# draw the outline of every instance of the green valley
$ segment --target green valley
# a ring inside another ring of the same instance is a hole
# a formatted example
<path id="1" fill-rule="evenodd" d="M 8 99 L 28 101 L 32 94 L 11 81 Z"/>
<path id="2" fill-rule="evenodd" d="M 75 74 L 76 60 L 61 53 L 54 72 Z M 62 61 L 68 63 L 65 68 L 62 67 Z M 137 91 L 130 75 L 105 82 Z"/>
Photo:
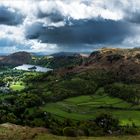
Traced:
<path id="1" fill-rule="evenodd" d="M 140 135 L 140 87 L 139 68 L 140 70 L 139 59 L 137 56 L 137 49 L 130 50 L 112 49 L 102 49 L 98 52 L 93 52 L 89 57 L 83 58 L 79 57 L 80 63 L 74 63 L 71 60 L 71 66 L 69 65 L 62 68 L 56 68 L 53 70 L 46 72 L 41 72 L 15 69 L 13 65 L 5 66 L 1 65 L 0 78 L 0 122 L 1 124 L 9 122 L 18 125 L 34 127 L 45 127 L 50 134 L 44 134 L 35 138 L 42 139 L 51 135 L 68 136 L 74 137 L 89 136 L 89 137 L 115 135 Z M 32 65 L 38 63 L 34 60 L 30 61 Z M 55 58 L 54 64 L 58 65 L 57 59 Z M 39 57 L 34 56 L 37 60 Z M 60 58 L 60 63 L 63 63 Z M 129 55 L 133 56 L 131 59 Z"/>

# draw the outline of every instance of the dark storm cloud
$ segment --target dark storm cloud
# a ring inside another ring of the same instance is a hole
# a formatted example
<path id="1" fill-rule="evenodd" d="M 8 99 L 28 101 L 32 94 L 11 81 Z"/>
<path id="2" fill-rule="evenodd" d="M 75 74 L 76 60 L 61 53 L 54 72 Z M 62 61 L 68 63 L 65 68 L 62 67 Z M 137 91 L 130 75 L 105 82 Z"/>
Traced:
<path id="1" fill-rule="evenodd" d="M 16 25 L 22 23 L 23 20 L 23 16 L 18 10 L 14 9 L 10 9 L 9 7 L 3 6 L 1 4 L 0 9 L 0 24 L 11 25 Z"/>
<path id="2" fill-rule="evenodd" d="M 131 33 L 131 28 L 129 23 L 122 21 L 118 21 L 99 19 L 95 19 L 93 20 L 72 20 L 67 22 L 65 26 L 59 27 L 43 27 L 43 24 L 39 23 L 37 23 L 28 28 L 26 33 L 26 37 L 29 39 L 36 39 L 40 40 L 45 43 L 65 44 L 99 44 L 108 43 L 115 44 L 119 43 L 123 41 L 125 37 L 129 36 L 132 32 Z"/>
<path id="3" fill-rule="evenodd" d="M 65 20 L 64 19 L 64 17 L 59 10 L 55 9 L 54 8 L 51 12 L 45 13 L 40 10 L 39 10 L 37 15 L 39 19 L 40 18 L 47 18 L 51 20 L 53 22 L 57 22 Z"/>
<path id="4" fill-rule="evenodd" d="M 126 20 L 133 23 L 139 23 L 140 25 L 140 11 L 131 12 L 127 11 L 129 12 L 125 12 L 127 13 L 125 17 L 124 16 L 124 20 Z"/>
<path id="5" fill-rule="evenodd" d="M 37 22 L 35 23 L 34 23 L 27 27 L 26 31 L 25 35 L 26 33 L 26 38 L 29 39 L 37 39 L 40 35 L 41 31 L 42 33 L 44 29 L 45 31 L 45 28 L 43 28 L 43 23 Z"/>

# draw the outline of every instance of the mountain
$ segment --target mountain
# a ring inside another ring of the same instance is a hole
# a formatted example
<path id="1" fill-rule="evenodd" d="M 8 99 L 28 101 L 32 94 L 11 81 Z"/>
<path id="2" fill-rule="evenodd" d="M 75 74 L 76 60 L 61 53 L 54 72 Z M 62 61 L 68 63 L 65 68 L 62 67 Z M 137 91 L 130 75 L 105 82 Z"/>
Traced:
<path id="1" fill-rule="evenodd" d="M 140 72 L 140 49 L 115 49 L 113 48 L 111 49 L 104 48 L 99 51 L 93 52 L 89 57 L 88 61 L 86 62 L 84 66 L 88 67 L 97 68 L 107 69 L 120 71 L 122 72 L 124 71 L 129 73 L 130 74 L 136 74 Z"/>
<path id="2" fill-rule="evenodd" d="M 45 56 L 49 54 L 46 52 L 32 52 L 30 53 L 34 56 Z"/>
<path id="3" fill-rule="evenodd" d="M 103 48 L 97 51 L 92 52 L 89 57 L 84 60 L 81 64 L 82 65 L 78 65 L 71 69 L 63 69 L 59 72 L 65 73 L 70 72 L 78 73 L 83 71 L 94 70 L 94 69 L 98 70 L 111 71 L 117 74 L 120 76 L 125 78 L 126 76 L 130 78 L 131 79 L 140 79 L 140 50 L 139 48 L 129 49 L 110 48 L 109 48 Z"/>
<path id="4" fill-rule="evenodd" d="M 51 56 L 56 57 L 68 57 L 73 56 L 71 57 L 76 56 L 80 56 L 80 54 L 79 53 L 71 52 L 61 52 L 57 53 L 51 54 Z"/>
<path id="5" fill-rule="evenodd" d="M 1 57 L 0 62 L 2 64 L 17 65 L 26 64 L 30 62 L 32 58 L 31 54 L 27 52 L 18 52 L 11 54 L 7 56 Z"/>

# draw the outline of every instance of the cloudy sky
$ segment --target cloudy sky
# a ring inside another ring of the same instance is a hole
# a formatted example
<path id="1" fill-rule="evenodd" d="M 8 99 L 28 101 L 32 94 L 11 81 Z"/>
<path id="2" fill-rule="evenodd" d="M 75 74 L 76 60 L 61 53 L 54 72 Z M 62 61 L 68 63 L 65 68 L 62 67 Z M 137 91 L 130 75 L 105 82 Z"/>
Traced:
<path id="1" fill-rule="evenodd" d="M 140 47 L 140 0 L 0 0 L 0 53 L 9 53 L 19 51 L 42 52 L 50 53 L 62 51 L 73 51 L 84 52 L 91 51 L 94 49 L 102 47 Z"/>

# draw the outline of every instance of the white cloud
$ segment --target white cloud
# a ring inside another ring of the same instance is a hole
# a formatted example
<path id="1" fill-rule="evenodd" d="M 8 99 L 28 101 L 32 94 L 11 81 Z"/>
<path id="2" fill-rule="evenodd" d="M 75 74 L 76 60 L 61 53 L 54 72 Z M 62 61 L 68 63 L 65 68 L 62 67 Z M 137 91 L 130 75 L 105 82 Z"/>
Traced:
<path id="1" fill-rule="evenodd" d="M 42 43 L 36 40 L 32 40 L 30 41 L 31 49 L 32 51 L 37 52 L 45 51 L 47 52 L 50 53 L 55 51 L 53 50 L 57 51 L 58 47 L 56 44 Z M 47 50 L 48 51 L 46 51 L 46 50 Z"/>
<path id="2" fill-rule="evenodd" d="M 39 2 L 38 8 L 44 13 L 49 13 L 53 12 L 53 10 L 57 9 L 59 11 L 65 16 L 69 16 L 75 19 L 83 19 L 96 17 L 100 16 L 106 19 L 110 19 L 117 20 L 122 18 L 122 17 L 121 13 L 114 10 L 114 12 L 112 9 L 108 9 L 104 8 L 104 0 L 97 0 L 91 1 L 90 5 L 88 5 L 83 2 L 80 1 L 82 0 L 72 0 L 68 2 L 69 1 L 65 1 L 57 0 L 51 1 L 47 0 L 49 1 L 43 1 Z"/>

